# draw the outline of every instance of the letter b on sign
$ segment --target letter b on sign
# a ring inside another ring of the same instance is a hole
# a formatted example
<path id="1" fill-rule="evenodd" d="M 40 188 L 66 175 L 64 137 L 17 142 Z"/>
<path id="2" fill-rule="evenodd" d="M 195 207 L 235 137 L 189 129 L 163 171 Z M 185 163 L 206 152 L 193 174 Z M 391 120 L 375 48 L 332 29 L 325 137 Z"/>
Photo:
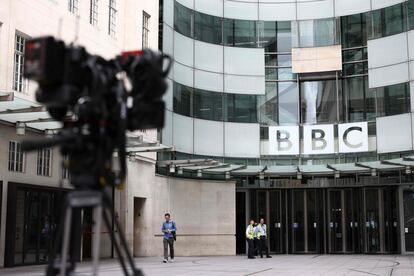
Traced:
<path id="1" fill-rule="evenodd" d="M 299 154 L 299 126 L 270 126 L 269 129 L 269 155 L 295 155 Z"/>

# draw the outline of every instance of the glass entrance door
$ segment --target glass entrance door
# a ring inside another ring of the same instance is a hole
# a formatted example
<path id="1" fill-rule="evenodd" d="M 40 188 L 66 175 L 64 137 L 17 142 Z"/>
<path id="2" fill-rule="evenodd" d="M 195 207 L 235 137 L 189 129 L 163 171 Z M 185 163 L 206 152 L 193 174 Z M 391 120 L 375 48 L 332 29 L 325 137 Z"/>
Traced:
<path id="1" fill-rule="evenodd" d="M 328 191 L 328 202 L 329 222 L 328 226 L 329 244 L 329 253 L 346 253 L 357 252 L 358 248 L 359 234 L 358 230 L 359 226 L 358 211 L 358 190 L 346 189 L 334 189 Z"/>
<path id="2" fill-rule="evenodd" d="M 60 211 L 62 199 L 61 198 L 62 194 L 55 191 L 51 191 L 38 189 L 24 188 L 16 190 L 16 217 L 15 228 L 14 261 L 14 265 L 20 265 L 46 263 L 49 257 L 60 218 L 61 213 Z"/>
<path id="3" fill-rule="evenodd" d="M 283 234 L 284 224 L 282 214 L 283 205 L 282 198 L 282 191 L 278 190 L 276 191 L 269 191 L 269 219 L 268 223 L 269 235 L 269 250 L 274 253 L 284 253 L 283 247 L 284 248 Z"/>
<path id="4" fill-rule="evenodd" d="M 321 251 L 321 231 L 323 224 L 323 213 L 321 203 L 323 203 L 323 199 L 321 197 L 321 191 L 314 189 L 300 190 L 296 189 L 292 191 L 291 203 L 292 229 L 291 227 L 292 237 L 291 241 L 292 243 L 292 253 L 315 253 Z"/>
<path id="5" fill-rule="evenodd" d="M 395 188 L 390 187 L 379 188 L 365 188 L 365 194 L 365 253 L 394 253 L 398 252 L 398 223 L 397 200 L 397 196 Z"/>
<path id="6" fill-rule="evenodd" d="M 408 252 L 414 252 L 414 191 L 408 190 L 404 190 L 403 193 L 404 216 L 404 224 L 405 246 L 405 250 Z"/>

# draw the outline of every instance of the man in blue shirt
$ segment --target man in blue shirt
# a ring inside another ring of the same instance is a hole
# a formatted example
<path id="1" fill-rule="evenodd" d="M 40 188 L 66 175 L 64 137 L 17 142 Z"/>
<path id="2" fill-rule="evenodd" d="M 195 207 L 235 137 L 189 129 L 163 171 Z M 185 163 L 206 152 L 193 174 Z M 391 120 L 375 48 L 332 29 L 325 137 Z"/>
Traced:
<path id="1" fill-rule="evenodd" d="M 166 212 L 165 217 L 165 221 L 162 225 L 163 238 L 164 254 L 164 258 L 163 262 L 166 263 L 168 262 L 168 248 L 169 246 L 170 256 L 170 262 L 174 262 L 174 242 L 176 238 L 176 223 L 171 220 L 170 219 L 170 214 Z"/>

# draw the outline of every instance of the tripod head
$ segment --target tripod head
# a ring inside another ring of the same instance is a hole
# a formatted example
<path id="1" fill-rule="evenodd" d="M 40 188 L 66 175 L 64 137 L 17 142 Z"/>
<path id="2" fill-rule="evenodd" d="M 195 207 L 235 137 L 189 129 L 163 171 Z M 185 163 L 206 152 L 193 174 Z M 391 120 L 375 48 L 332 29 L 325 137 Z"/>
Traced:
<path id="1" fill-rule="evenodd" d="M 67 46 L 61 41 L 56 40 L 52 37 L 41 37 L 26 41 L 24 76 L 37 82 L 39 87 L 36 93 L 36 100 L 45 105 L 52 118 L 63 123 L 63 128 L 55 137 L 32 141 L 23 141 L 22 150 L 28 151 L 46 147 L 59 146 L 62 154 L 69 157 L 69 171 L 71 178 L 71 184 L 77 189 L 99 189 L 106 185 L 120 186 L 124 181 L 126 173 L 126 131 L 163 127 L 165 105 L 161 97 L 167 89 L 166 78 L 171 66 L 171 58 L 166 55 L 149 50 L 127 53 L 110 60 L 106 60 L 101 57 L 89 54 L 85 48 L 71 45 Z M 115 172 L 112 167 L 113 153 L 118 152 L 120 172 Z"/>

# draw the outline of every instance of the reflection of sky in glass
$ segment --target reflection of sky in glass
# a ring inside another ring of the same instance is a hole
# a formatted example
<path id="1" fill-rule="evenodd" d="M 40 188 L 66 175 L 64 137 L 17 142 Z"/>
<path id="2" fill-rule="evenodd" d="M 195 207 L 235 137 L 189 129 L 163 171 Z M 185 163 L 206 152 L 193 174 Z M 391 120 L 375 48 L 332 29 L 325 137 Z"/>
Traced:
<path id="1" fill-rule="evenodd" d="M 297 83 L 291 82 L 278 82 L 279 108 L 279 124 L 294 124 L 298 123 L 298 108 L 299 96 Z"/>

